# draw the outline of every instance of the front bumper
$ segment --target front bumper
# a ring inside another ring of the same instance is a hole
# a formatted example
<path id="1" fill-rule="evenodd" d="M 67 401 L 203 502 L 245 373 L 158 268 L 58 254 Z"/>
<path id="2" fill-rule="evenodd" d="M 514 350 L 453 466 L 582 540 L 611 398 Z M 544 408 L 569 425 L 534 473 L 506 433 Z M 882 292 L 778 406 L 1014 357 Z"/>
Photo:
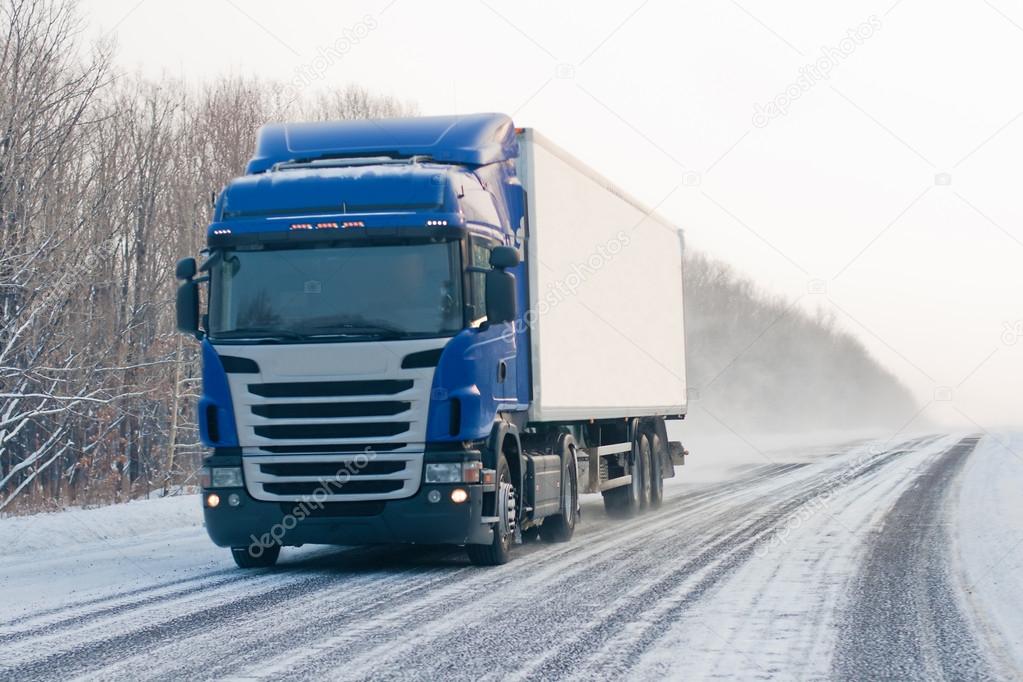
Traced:
<path id="1" fill-rule="evenodd" d="M 483 485 L 424 484 L 414 496 L 405 499 L 363 503 L 355 502 L 268 502 L 256 500 L 243 489 L 212 489 L 204 491 L 204 516 L 207 532 L 215 544 L 226 547 L 279 544 L 287 546 L 306 544 L 331 544 L 335 545 L 409 543 L 418 544 L 490 544 L 494 535 L 491 526 L 481 522 L 484 494 Z M 457 486 L 469 491 L 469 500 L 455 505 L 449 495 Z M 205 507 L 205 496 L 211 492 L 217 493 L 222 500 L 216 508 Z M 231 494 L 239 495 L 239 506 L 231 506 L 226 502 Z M 440 493 L 439 501 L 430 503 L 428 496 L 433 489 Z"/>

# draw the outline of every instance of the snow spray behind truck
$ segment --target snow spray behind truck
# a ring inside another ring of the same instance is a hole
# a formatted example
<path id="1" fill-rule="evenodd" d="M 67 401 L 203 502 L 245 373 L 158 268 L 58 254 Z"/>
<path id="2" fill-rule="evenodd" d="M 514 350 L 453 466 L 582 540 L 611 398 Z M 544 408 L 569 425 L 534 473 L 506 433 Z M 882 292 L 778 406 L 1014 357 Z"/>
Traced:
<path id="1" fill-rule="evenodd" d="M 664 420 L 684 418 L 686 401 L 681 231 L 531 129 L 517 129 L 505 114 L 265 125 L 244 175 L 231 181 L 217 198 L 201 266 L 191 257 L 178 262 L 177 326 L 201 341 L 202 393 L 198 408 L 201 439 L 212 450 L 201 471 L 205 524 L 213 542 L 230 550 L 241 568 L 275 564 L 282 545 L 400 543 L 464 545 L 476 564 L 501 564 L 524 535 L 561 543 L 570 539 L 579 518 L 579 494 L 601 492 L 609 514 L 627 515 L 662 502 L 663 484 L 685 452 L 668 439 Z"/>

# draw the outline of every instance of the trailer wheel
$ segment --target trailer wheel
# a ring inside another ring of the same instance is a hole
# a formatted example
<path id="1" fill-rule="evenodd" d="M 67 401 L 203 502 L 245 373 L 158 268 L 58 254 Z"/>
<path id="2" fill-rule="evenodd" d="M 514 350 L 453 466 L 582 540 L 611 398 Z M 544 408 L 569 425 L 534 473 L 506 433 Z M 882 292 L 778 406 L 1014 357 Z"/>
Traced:
<path id="1" fill-rule="evenodd" d="M 630 516 L 633 510 L 630 506 L 630 496 L 626 486 L 605 490 L 602 494 L 606 514 L 610 517 L 615 518 L 624 518 Z"/>
<path id="2" fill-rule="evenodd" d="M 566 435 L 559 439 L 560 456 L 562 461 L 562 480 L 561 513 L 545 518 L 540 528 L 541 539 L 547 542 L 566 542 L 570 540 L 574 532 L 578 514 L 578 476 L 576 463 L 574 442 L 571 437 Z"/>
<path id="3" fill-rule="evenodd" d="M 643 509 L 647 508 L 651 500 L 651 482 L 654 473 L 652 467 L 651 443 L 649 437 L 644 434 L 639 437 L 637 452 L 637 464 L 632 486 L 635 490 L 636 501 L 638 508 Z M 639 478 L 638 486 L 636 482 L 637 473 Z"/>
<path id="4" fill-rule="evenodd" d="M 649 442 L 645 435 L 640 435 L 635 446 L 635 458 L 632 469 L 631 480 L 629 484 L 608 490 L 603 492 L 606 513 L 610 516 L 617 518 L 622 518 L 632 516 L 642 508 L 650 498 L 648 485 L 649 457 Z"/>
<path id="5" fill-rule="evenodd" d="M 281 548 L 280 545 L 274 544 L 267 547 L 260 546 L 261 552 L 257 555 L 250 551 L 252 546 L 240 547 L 231 547 L 231 553 L 233 558 L 237 566 L 244 569 L 255 568 L 262 568 L 274 566 L 278 560 Z"/>
<path id="6" fill-rule="evenodd" d="M 651 508 L 659 508 L 663 500 L 663 468 L 665 459 L 667 455 L 661 438 L 655 433 L 649 435 L 650 441 L 650 466 L 648 470 L 650 483 L 650 504 Z"/>
<path id="7" fill-rule="evenodd" d="M 503 528 L 500 522 L 495 526 L 491 545 L 466 545 L 466 550 L 471 563 L 478 566 L 489 566 L 505 564 L 509 560 L 514 529 L 517 522 L 517 504 L 515 490 L 511 483 L 510 469 L 505 457 L 502 453 L 497 460 L 497 482 L 498 496 L 504 491 L 506 497 L 502 499 L 496 498 L 498 516 L 501 516 L 501 505 L 506 505 L 508 520 L 507 527 Z"/>

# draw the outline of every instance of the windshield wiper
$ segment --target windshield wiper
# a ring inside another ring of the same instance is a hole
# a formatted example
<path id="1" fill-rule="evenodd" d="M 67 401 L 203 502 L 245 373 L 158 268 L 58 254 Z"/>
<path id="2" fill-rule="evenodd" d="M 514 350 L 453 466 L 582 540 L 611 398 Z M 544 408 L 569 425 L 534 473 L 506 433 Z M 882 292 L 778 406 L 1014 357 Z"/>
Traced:
<path id="1" fill-rule="evenodd" d="M 385 325 L 347 323 L 333 323 L 311 328 L 316 331 L 308 336 L 318 337 L 343 336 L 372 336 L 386 338 L 400 338 L 406 334 L 405 330 Z"/>
<path id="2" fill-rule="evenodd" d="M 271 341 L 300 340 L 306 337 L 302 334 L 287 330 L 269 327 L 250 327 L 230 330 L 216 334 L 214 338 L 221 339 L 239 340 L 250 339 L 257 339 L 263 341 Z"/>

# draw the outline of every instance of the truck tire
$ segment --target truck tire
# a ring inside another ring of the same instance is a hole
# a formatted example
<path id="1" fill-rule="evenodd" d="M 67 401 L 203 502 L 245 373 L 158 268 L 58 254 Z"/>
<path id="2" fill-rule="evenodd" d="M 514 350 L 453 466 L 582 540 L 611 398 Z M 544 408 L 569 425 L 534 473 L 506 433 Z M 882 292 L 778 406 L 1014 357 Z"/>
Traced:
<path id="1" fill-rule="evenodd" d="M 280 545 L 274 544 L 267 547 L 261 547 L 262 551 L 259 555 L 255 555 L 250 551 L 250 547 L 231 547 L 231 554 L 237 566 L 244 569 L 255 568 L 262 568 L 271 567 L 275 565 L 278 559 L 281 549 Z"/>
<path id="2" fill-rule="evenodd" d="M 648 470 L 650 474 L 650 506 L 655 509 L 661 506 L 663 499 L 663 470 L 664 464 L 667 454 L 664 444 L 660 437 L 655 432 L 649 435 L 650 441 L 650 466 Z"/>
<path id="3" fill-rule="evenodd" d="M 489 545 L 466 545 L 466 551 L 471 563 L 478 566 L 488 566 L 501 565 L 507 563 L 510 557 L 511 546 L 514 533 L 513 529 L 505 534 L 501 532 L 500 524 L 494 529 L 493 540 Z M 502 483 L 511 484 L 510 468 L 505 457 L 502 453 L 497 460 L 497 487 L 500 492 Z M 495 496 L 495 504 L 501 504 Z M 511 488 L 513 496 L 515 488 Z M 517 523 L 517 519 L 513 519 L 513 523 Z"/>
<path id="4" fill-rule="evenodd" d="M 562 460 L 561 513 L 545 518 L 540 528 L 540 536 L 543 541 L 552 543 L 569 541 L 573 535 L 578 516 L 578 476 L 575 455 L 575 444 L 571 436 L 563 435 L 558 441 L 560 450 L 559 454 Z"/>
<path id="5" fill-rule="evenodd" d="M 651 441 L 645 433 L 639 436 L 637 451 L 637 464 L 633 484 L 637 507 L 644 510 L 650 505 L 651 497 L 651 482 L 654 474 L 652 470 Z M 638 486 L 635 479 L 638 473 L 639 480 Z"/>
<path id="6" fill-rule="evenodd" d="M 630 498 L 627 486 L 623 486 L 601 492 L 603 499 L 606 514 L 610 517 L 615 518 L 624 518 L 632 515 L 633 510 L 630 506 Z"/>

